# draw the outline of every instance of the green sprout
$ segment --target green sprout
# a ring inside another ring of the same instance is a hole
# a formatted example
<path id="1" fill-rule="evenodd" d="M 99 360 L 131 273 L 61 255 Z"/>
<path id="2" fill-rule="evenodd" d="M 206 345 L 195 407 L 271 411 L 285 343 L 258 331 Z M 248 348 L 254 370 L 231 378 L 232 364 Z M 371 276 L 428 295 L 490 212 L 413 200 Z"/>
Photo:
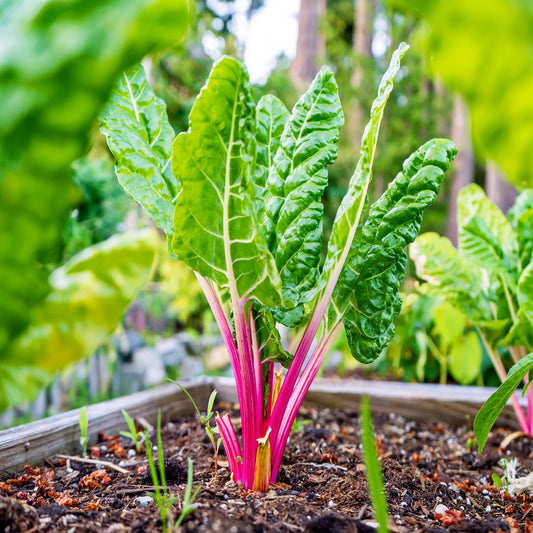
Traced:
<path id="1" fill-rule="evenodd" d="M 83 457 L 86 457 L 88 454 L 87 449 L 89 440 L 88 433 L 88 421 L 87 406 L 80 407 L 79 416 L 80 437 L 79 442 L 83 449 Z"/>
<path id="2" fill-rule="evenodd" d="M 204 417 L 191 395 L 181 384 L 174 380 L 167 378 L 168 381 L 176 385 L 185 393 L 192 403 L 211 442 L 214 450 L 215 474 L 216 475 L 218 468 L 218 453 L 222 441 L 221 438 L 216 439 L 215 436 L 219 431 L 217 426 L 211 427 L 210 421 L 214 415 L 213 406 L 217 393 L 214 389 L 209 398 L 207 406 L 206 414 Z"/>
<path id="3" fill-rule="evenodd" d="M 141 446 L 144 439 L 144 433 L 137 431 L 137 429 L 134 421 L 124 409 L 122 409 L 122 413 L 130 431 L 121 431 L 120 435 L 130 439 L 135 445 L 137 452 L 141 452 Z"/>
<path id="4" fill-rule="evenodd" d="M 193 511 L 195 507 L 193 504 L 201 488 L 200 484 L 193 493 L 192 487 L 193 483 L 193 461 L 188 457 L 187 483 L 184 494 L 181 513 L 175 524 L 172 512 L 173 506 L 180 500 L 179 496 L 172 496 L 169 492 L 166 480 L 163 447 L 161 433 L 161 413 L 159 409 L 158 413 L 156 434 L 157 436 L 157 468 L 154 457 L 153 448 L 147 430 L 144 430 L 144 438 L 149 469 L 155 493 L 149 495 L 153 498 L 160 511 L 162 525 L 164 533 L 170 532 L 181 525 L 184 518 Z"/>

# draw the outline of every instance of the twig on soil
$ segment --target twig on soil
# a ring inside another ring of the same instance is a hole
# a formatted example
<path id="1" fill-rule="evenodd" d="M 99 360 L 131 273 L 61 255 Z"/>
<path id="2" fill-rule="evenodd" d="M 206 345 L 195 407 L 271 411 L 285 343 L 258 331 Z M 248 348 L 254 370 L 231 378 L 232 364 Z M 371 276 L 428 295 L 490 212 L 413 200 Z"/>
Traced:
<path id="1" fill-rule="evenodd" d="M 128 474 L 129 471 L 114 464 L 108 461 L 100 460 L 95 460 L 73 456 L 57 454 L 57 458 L 67 459 L 79 462 L 84 463 L 99 465 L 112 469 L 124 474 Z"/>
<path id="2" fill-rule="evenodd" d="M 349 470 L 345 467 L 329 463 L 322 463 L 306 462 L 302 462 L 300 463 L 296 463 L 298 464 L 307 466 L 311 466 L 315 468 L 336 469 L 342 470 L 344 471 Z"/>

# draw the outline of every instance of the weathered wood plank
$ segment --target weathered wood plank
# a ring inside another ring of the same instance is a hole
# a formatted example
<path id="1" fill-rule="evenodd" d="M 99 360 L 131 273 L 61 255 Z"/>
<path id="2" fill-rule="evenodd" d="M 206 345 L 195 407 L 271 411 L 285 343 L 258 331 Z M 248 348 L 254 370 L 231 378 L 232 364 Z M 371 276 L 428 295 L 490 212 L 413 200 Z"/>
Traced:
<path id="1" fill-rule="evenodd" d="M 4 475 L 22 468 L 25 464 L 38 465 L 58 453 L 75 454 L 80 452 L 79 408 L 77 409 L 24 425 L 0 431 L 0 473 Z M 169 384 L 90 406 L 87 410 L 89 419 L 88 434 L 91 444 L 96 442 L 98 432 L 102 430 L 107 433 L 114 434 L 127 429 L 121 410 L 124 409 L 135 419 L 143 417 L 151 423 L 155 423 L 158 409 L 160 409 L 164 420 L 174 419 L 180 416 L 193 413 L 194 409 L 190 401 L 179 387 Z M 206 403 L 213 388 L 209 379 L 202 378 L 182 382 L 200 407 Z"/>
<path id="2" fill-rule="evenodd" d="M 319 379 L 314 382 L 305 399 L 304 405 L 332 408 L 358 410 L 362 396 L 369 395 L 373 412 L 392 412 L 407 418 L 424 421 L 429 420 L 446 422 L 456 426 L 464 425 L 468 420 L 473 421 L 481 406 L 496 389 L 473 386 L 425 384 L 413 384 L 409 383 L 335 379 Z M 217 400 L 233 403 L 238 402 L 233 378 L 218 378 L 213 379 L 213 385 L 218 391 Z M 500 426 L 519 429 L 512 407 L 507 405 L 496 424 Z"/>

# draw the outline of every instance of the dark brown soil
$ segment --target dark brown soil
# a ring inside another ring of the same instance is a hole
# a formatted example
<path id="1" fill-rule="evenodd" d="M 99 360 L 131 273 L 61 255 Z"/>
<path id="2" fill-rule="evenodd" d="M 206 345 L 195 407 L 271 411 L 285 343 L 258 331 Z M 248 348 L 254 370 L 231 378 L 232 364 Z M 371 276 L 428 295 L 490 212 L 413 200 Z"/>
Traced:
<path id="1" fill-rule="evenodd" d="M 369 499 L 359 440 L 358 413 L 303 408 L 299 420 L 310 420 L 291 436 L 277 484 L 264 494 L 248 493 L 231 480 L 223 452 L 215 476 L 212 446 L 197 418 L 186 418 L 165 425 L 163 432 L 166 476 L 171 493 L 182 497 L 186 482 L 187 458 L 194 460 L 194 486 L 202 485 L 194 509 L 184 520 L 180 532 L 360 532 L 375 531 L 372 507 Z M 390 510 L 390 528 L 392 532 L 503 532 L 533 531 L 529 521 L 533 508 L 528 497 L 520 496 L 513 500 L 501 495 L 492 482 L 491 473 L 504 474 L 497 462 L 509 456 L 517 457 L 525 474 L 533 467 L 531 441 L 522 437 L 512 441 L 506 451 L 498 447 L 506 433 L 501 430 L 493 432 L 482 456 L 468 446 L 474 434 L 466 428 L 453 429 L 443 424 L 410 422 L 393 415 L 375 415 L 376 441 L 381 458 Z M 0 532 L 80 532 L 135 533 L 161 531 L 160 513 L 154 502 L 145 503 L 147 494 L 153 491 L 144 453 L 137 453 L 128 438 L 107 439 L 93 450 L 93 456 L 100 454 L 100 459 L 122 465 L 128 473 L 119 473 L 109 468 L 77 461 L 52 458 L 40 469 L 26 468 L 25 472 L 0 484 Z M 174 505 L 174 517 L 179 517 L 182 499 Z"/>

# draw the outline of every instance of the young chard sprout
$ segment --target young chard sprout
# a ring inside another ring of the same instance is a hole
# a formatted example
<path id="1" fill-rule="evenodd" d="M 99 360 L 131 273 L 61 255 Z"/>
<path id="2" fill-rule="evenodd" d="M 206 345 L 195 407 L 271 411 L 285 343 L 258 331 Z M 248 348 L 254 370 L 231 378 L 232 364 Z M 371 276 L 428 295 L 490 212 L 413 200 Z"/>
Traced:
<path id="1" fill-rule="evenodd" d="M 124 409 L 122 409 L 122 413 L 125 420 L 128 426 L 129 431 L 121 431 L 119 434 L 125 437 L 131 439 L 132 442 L 134 442 L 137 452 L 140 452 L 141 450 L 142 443 L 144 439 L 144 435 L 142 432 L 138 432 L 134 421 Z"/>
<path id="2" fill-rule="evenodd" d="M 88 433 L 88 421 L 87 406 L 80 407 L 79 416 L 80 437 L 79 441 L 82 447 L 82 456 L 85 457 L 88 455 L 87 450 L 89 440 Z"/>
<path id="3" fill-rule="evenodd" d="M 209 398 L 207 406 L 206 416 L 203 416 L 196 403 L 190 394 L 181 384 L 174 380 L 167 378 L 168 381 L 178 386 L 188 397 L 193 405 L 208 436 L 208 437 L 212 444 L 215 456 L 214 458 L 215 470 L 215 476 L 218 469 L 218 453 L 222 441 L 220 438 L 216 439 L 215 434 L 219 432 L 217 427 L 211 427 L 210 421 L 215 414 L 213 410 L 214 403 L 217 393 L 214 389 Z"/>
<path id="4" fill-rule="evenodd" d="M 175 138 L 161 100 L 155 97 L 140 66 L 123 75 L 101 117 L 102 130 L 115 157 L 117 177 L 131 197 L 138 201 L 167 234 L 169 252 L 194 269 L 223 337 L 234 372 L 241 414 L 242 436 L 239 440 L 228 414 L 215 417 L 233 477 L 246 488 L 264 490 L 275 481 L 293 422 L 305 395 L 339 332 L 344 327 L 352 354 L 362 363 L 372 362 L 394 334 L 393 321 L 402 307 L 399 291 L 406 265 L 405 247 L 418 235 L 423 210 L 433 202 L 456 150 L 452 142 L 438 138 L 425 143 L 409 157 L 382 197 L 369 207 L 367 198 L 380 123 L 407 45 L 402 43 L 395 52 L 379 87 L 362 140 L 359 160 L 331 229 L 325 262 L 321 265 L 323 193 L 327 185 L 327 166 L 336 159 L 339 132 L 344 120 L 334 75 L 327 67 L 322 69 L 290 113 L 276 97 L 266 96 L 255 102 L 246 70 L 240 62 L 224 56 L 214 66 L 191 111 L 188 130 Z M 304 330 L 293 354 L 282 345 L 277 324 Z"/>

